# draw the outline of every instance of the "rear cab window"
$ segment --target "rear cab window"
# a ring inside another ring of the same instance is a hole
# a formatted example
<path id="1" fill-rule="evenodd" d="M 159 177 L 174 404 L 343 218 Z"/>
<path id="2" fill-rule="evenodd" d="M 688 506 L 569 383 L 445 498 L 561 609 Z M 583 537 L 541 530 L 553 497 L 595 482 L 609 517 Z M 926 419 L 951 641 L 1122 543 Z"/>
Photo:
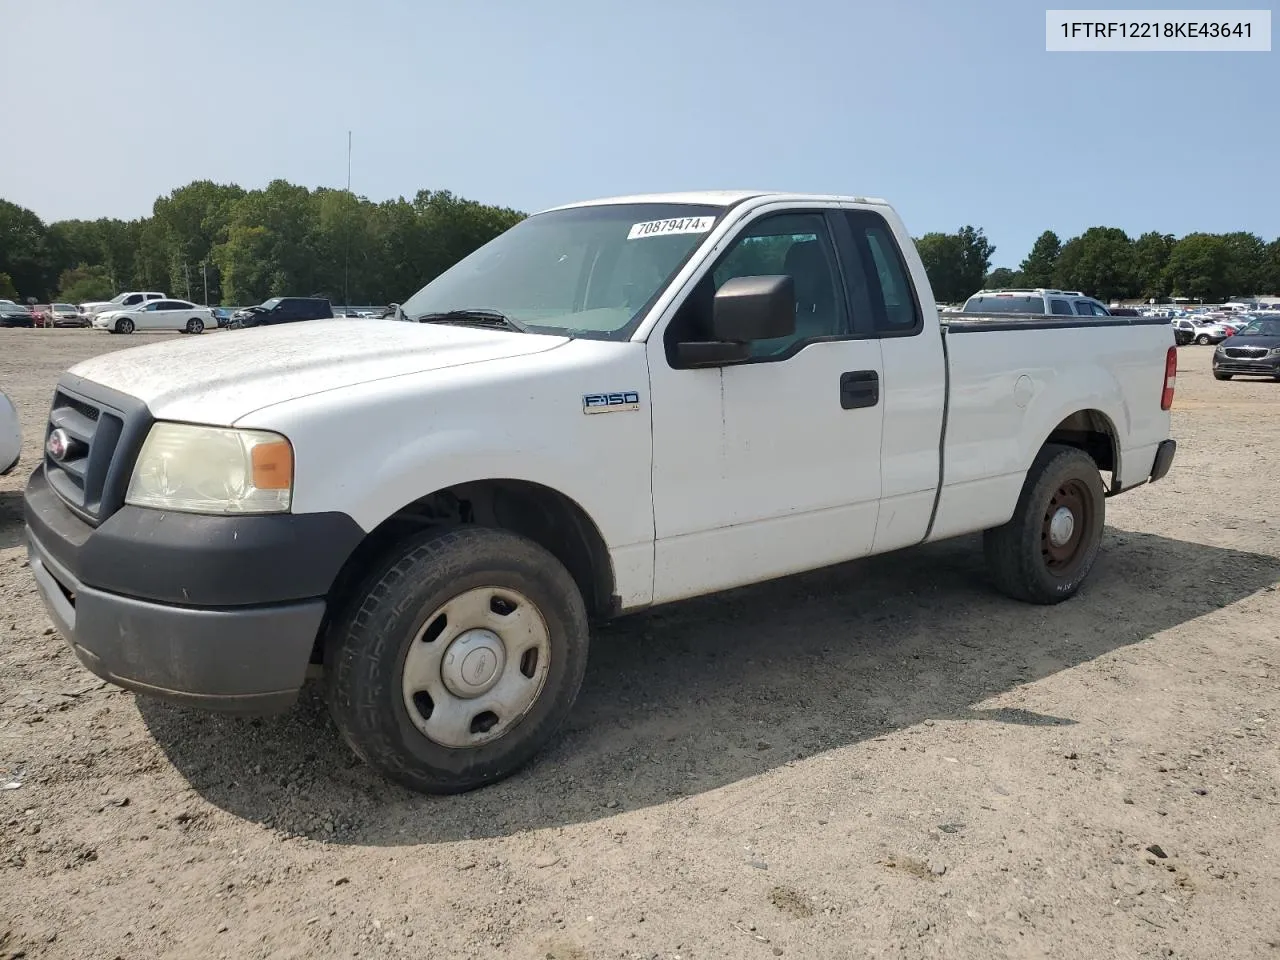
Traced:
<path id="1" fill-rule="evenodd" d="M 1045 313 L 1044 298 L 1037 294 L 981 294 L 970 297 L 963 307 L 961 312 L 990 314 L 1001 313 L 1040 315 Z"/>
<path id="2" fill-rule="evenodd" d="M 1055 315 L 1071 315 L 1072 311 L 1070 302 L 1066 300 L 1055 298 L 1050 298 L 1050 312 Z"/>

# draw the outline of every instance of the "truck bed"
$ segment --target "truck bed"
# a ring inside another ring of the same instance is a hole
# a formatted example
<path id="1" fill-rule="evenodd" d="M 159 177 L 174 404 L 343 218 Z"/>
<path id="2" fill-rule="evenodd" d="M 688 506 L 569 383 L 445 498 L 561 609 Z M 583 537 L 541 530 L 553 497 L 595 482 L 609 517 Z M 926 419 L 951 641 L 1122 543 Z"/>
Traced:
<path id="1" fill-rule="evenodd" d="M 943 481 L 931 541 L 1007 522 L 1032 458 L 1046 437 L 1058 428 L 1089 427 L 1105 430 L 1117 438 L 1109 473 L 1111 494 L 1141 483 L 1149 476 L 1158 443 L 1168 436 L 1168 413 L 1160 409 L 1166 354 L 1174 339 L 1168 319 L 1136 317 L 1101 318 L 1035 315 L 954 314 L 941 319 L 947 364 L 948 396 L 942 445 Z M 1084 409 L 1088 412 L 1071 423 L 1064 422 Z"/>

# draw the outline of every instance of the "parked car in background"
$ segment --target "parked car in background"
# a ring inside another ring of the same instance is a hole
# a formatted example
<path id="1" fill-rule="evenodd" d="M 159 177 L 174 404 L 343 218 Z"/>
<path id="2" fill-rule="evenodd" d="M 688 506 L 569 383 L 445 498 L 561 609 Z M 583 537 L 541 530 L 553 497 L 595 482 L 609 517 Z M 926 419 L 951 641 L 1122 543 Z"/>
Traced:
<path id="1" fill-rule="evenodd" d="M 22 442 L 20 423 L 16 409 L 8 397 L 0 390 L 0 476 L 10 473 L 17 464 L 21 454 Z"/>
<path id="2" fill-rule="evenodd" d="M 272 298 L 257 306 L 250 307 L 236 313 L 230 325 L 234 328 L 264 326 L 318 319 L 332 319 L 334 315 L 330 301 L 323 298 L 278 297 Z"/>
<path id="3" fill-rule="evenodd" d="M 27 306 L 11 302 L 0 302 L 0 327 L 23 327 L 30 328 L 35 326 L 34 316 Z"/>
<path id="4" fill-rule="evenodd" d="M 50 309 L 52 308 L 47 304 L 32 304 L 27 307 L 32 317 L 34 327 L 40 328 L 52 326 Z"/>
<path id="5" fill-rule="evenodd" d="M 1218 346 L 1213 357 L 1213 374 L 1216 380 L 1230 380 L 1235 376 L 1264 376 L 1280 381 L 1280 317 L 1272 319 L 1255 319 L 1249 323 L 1235 336 Z"/>
<path id="6" fill-rule="evenodd" d="M 89 326 L 90 322 L 84 315 L 80 313 L 76 305 L 67 303 L 55 303 L 50 305 L 48 315 L 48 325 L 55 327 L 84 327 Z"/>
<path id="7" fill-rule="evenodd" d="M 1194 318 L 1186 318 L 1173 321 L 1175 332 L 1182 330 L 1184 337 L 1189 337 L 1185 342 L 1193 342 L 1203 345 L 1220 343 L 1229 336 L 1226 328 L 1218 324 Z"/>
<path id="8" fill-rule="evenodd" d="M 110 311 L 98 314 L 92 322 L 93 327 L 113 333 L 130 334 L 138 330 L 176 330 L 184 333 L 199 334 L 209 327 L 217 327 L 212 310 L 183 300 L 163 299 L 149 302 L 131 309 Z"/>
<path id="9" fill-rule="evenodd" d="M 168 299 L 165 293 L 152 291 L 148 292 L 130 291 L 118 295 L 110 301 L 100 302 L 86 302 L 79 305 L 80 311 L 91 318 L 100 313 L 108 311 L 126 309 L 138 306 L 154 300 Z"/>
<path id="10" fill-rule="evenodd" d="M 218 328 L 228 327 L 236 311 L 234 308 L 224 307 L 219 306 L 211 308 L 213 314 Z"/>
<path id="11" fill-rule="evenodd" d="M 1009 290 L 982 290 L 970 297 L 961 309 L 961 313 L 1006 313 L 1036 315 L 1091 316 L 1111 316 L 1109 309 L 1102 303 L 1077 291 L 1066 291 L 1042 288 Z"/>

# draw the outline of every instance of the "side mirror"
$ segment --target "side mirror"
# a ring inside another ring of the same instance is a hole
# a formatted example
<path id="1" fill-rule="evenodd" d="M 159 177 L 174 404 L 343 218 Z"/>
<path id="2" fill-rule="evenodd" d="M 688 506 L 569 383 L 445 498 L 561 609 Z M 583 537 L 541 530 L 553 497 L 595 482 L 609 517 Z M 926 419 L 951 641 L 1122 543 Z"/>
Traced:
<path id="1" fill-rule="evenodd" d="M 777 276 L 755 276 L 734 278 L 726 282 L 715 295 L 712 307 L 711 332 L 714 339 L 709 341 L 683 342 L 676 345 L 676 359 L 682 367 L 712 367 L 740 363 L 750 358 L 750 341 L 788 336 L 794 333 L 796 319 L 794 281 L 790 275 Z"/>

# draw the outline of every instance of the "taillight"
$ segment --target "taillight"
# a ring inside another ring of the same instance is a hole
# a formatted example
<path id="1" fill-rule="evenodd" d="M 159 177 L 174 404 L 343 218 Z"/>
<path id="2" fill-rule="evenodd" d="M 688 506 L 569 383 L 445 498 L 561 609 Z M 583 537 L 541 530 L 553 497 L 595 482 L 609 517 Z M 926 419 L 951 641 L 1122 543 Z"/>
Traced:
<path id="1" fill-rule="evenodd" d="M 1170 346 L 1166 356 L 1164 383 L 1161 398 L 1161 411 L 1167 411 L 1171 409 L 1174 397 L 1178 357 L 1176 346 Z"/>

